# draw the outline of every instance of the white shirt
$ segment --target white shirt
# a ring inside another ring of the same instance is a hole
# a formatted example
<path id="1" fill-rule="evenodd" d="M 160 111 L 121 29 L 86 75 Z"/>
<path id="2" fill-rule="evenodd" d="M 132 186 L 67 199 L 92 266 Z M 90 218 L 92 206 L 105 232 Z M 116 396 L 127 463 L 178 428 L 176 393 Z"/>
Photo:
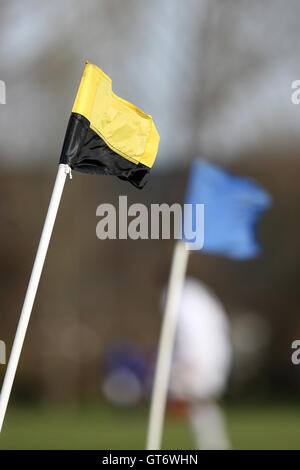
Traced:
<path id="1" fill-rule="evenodd" d="M 178 315 L 177 334 L 175 344 L 171 377 L 171 393 L 178 398 L 184 399 L 197 398 L 206 398 L 219 395 L 223 392 L 228 376 L 231 360 L 231 350 L 229 324 L 226 313 L 221 303 L 209 289 L 198 281 L 188 278 L 183 289 Z"/>

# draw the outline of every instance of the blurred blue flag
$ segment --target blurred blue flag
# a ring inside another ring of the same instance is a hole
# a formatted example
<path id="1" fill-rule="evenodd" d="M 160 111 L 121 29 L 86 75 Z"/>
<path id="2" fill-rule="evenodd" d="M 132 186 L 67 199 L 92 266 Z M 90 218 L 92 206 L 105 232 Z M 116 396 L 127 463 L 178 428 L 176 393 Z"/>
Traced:
<path id="1" fill-rule="evenodd" d="M 237 259 L 247 259 L 255 256 L 261 251 L 256 238 L 256 230 L 258 221 L 263 212 L 271 206 L 271 196 L 254 181 L 247 178 L 235 176 L 217 166 L 198 158 L 193 163 L 190 172 L 185 202 L 192 205 L 192 210 L 186 215 L 184 211 L 184 228 L 187 222 L 192 225 L 194 231 L 203 230 L 196 216 L 196 204 L 204 204 L 204 246 L 197 246 L 197 236 L 192 239 L 187 238 L 185 231 L 183 239 L 192 244 L 191 249 L 202 249 L 206 252 L 220 254 Z"/>

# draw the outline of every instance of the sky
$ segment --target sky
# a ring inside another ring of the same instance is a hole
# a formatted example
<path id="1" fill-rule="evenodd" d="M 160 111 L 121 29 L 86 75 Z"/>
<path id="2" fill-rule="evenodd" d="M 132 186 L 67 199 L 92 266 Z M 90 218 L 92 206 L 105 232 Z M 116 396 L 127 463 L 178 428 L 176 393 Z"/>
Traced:
<path id="1" fill-rule="evenodd" d="M 249 1 L 245 0 L 151 0 L 87 0 L 81 3 L 70 0 L 26 0 L 2 0 L 0 7 L 0 79 L 6 82 L 7 103 L 0 106 L 0 160 L 6 164 L 17 165 L 47 165 L 58 159 L 66 127 L 82 72 L 85 60 L 96 63 L 113 79 L 113 90 L 119 95 L 135 104 L 153 117 L 161 137 L 157 168 L 186 164 L 187 160 L 197 155 L 229 161 L 271 146 L 281 155 L 287 148 L 300 146 L 300 108 L 291 103 L 291 82 L 300 78 L 300 31 L 298 24 L 300 5 L 296 0 L 291 0 L 287 3 L 282 0 Z"/>

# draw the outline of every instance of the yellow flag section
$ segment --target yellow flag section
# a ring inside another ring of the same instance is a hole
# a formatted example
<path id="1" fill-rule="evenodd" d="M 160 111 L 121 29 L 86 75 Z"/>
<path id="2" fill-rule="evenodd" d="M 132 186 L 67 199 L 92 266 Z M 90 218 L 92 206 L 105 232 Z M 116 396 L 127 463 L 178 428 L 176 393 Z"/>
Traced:
<path id="1" fill-rule="evenodd" d="M 90 126 L 106 143 L 110 148 L 126 158 L 136 163 L 142 163 L 151 168 L 155 160 L 158 148 L 159 140 L 159 136 L 154 124 L 151 116 L 146 114 L 135 106 L 127 101 L 114 94 L 112 90 L 112 81 L 98 66 L 88 63 L 86 63 L 82 78 L 72 111 L 72 112 L 81 114 L 89 120 Z"/>

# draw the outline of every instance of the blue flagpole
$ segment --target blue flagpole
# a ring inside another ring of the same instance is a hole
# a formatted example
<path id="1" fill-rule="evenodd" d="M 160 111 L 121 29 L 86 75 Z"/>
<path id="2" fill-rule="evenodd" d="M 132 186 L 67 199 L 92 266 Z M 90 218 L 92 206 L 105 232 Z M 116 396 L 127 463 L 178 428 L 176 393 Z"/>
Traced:
<path id="1" fill-rule="evenodd" d="M 151 401 L 149 422 L 147 435 L 146 450 L 159 450 L 161 446 L 164 419 L 166 406 L 171 366 L 177 324 L 178 312 L 178 308 L 184 283 L 189 256 L 189 250 L 186 243 L 181 240 L 176 243 L 173 255 L 165 308 L 163 319 L 159 344 L 157 361 Z"/>

